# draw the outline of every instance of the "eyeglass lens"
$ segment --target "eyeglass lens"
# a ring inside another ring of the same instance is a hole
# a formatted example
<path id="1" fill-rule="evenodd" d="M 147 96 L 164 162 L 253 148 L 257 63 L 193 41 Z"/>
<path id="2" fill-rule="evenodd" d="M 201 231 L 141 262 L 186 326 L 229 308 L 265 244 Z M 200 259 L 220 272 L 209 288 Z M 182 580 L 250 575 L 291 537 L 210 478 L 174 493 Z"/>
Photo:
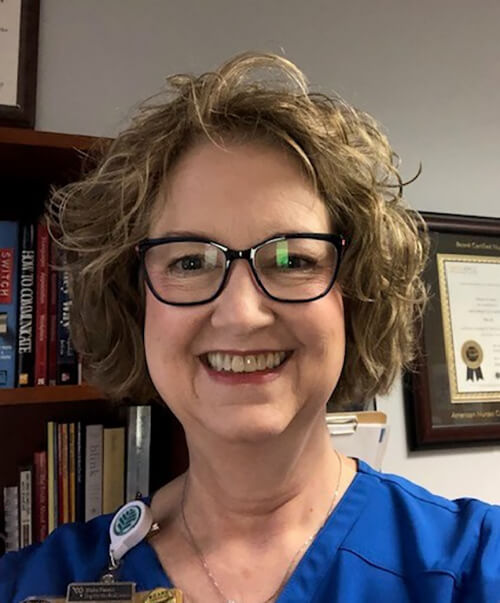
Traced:
<path id="1" fill-rule="evenodd" d="M 278 240 L 266 243 L 257 249 L 254 264 L 258 280 L 265 291 L 272 296 L 282 300 L 299 301 L 321 296 L 331 285 L 338 264 L 338 253 L 334 244 L 329 241 L 304 237 Z M 145 255 L 145 267 L 152 287 L 158 296 L 167 303 L 195 303 L 210 299 L 215 295 L 224 280 L 226 267 L 226 258 L 223 251 L 211 243 L 197 242 L 172 241 L 154 246 L 148 249 Z"/>

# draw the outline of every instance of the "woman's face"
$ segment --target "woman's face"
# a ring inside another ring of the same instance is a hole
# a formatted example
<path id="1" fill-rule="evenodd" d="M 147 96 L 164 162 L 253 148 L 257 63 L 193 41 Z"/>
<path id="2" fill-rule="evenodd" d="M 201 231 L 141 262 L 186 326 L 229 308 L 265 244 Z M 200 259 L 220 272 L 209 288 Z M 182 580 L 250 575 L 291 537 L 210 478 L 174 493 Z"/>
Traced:
<path id="1" fill-rule="evenodd" d="M 149 371 L 156 389 L 182 423 L 188 436 L 209 435 L 228 440 L 255 442 L 283 433 L 292 425 L 309 424 L 323 409 L 340 376 L 345 352 L 344 319 L 342 297 L 337 285 L 323 298 L 307 303 L 280 303 L 269 298 L 259 289 L 245 260 L 236 260 L 232 265 L 225 288 L 215 300 L 203 305 L 178 307 L 161 303 L 146 288 L 145 351 Z M 158 200 L 159 213 L 150 229 L 150 237 L 178 234 L 200 235 L 234 249 L 246 249 L 278 233 L 308 232 L 331 233 L 331 226 L 326 207 L 316 195 L 295 160 L 282 150 L 261 144 L 228 144 L 224 151 L 207 142 L 188 151 L 175 166 Z M 230 356 L 246 356 L 274 352 L 287 352 L 287 360 L 274 370 L 245 373 L 220 372 L 207 365 L 206 354 L 220 352 Z"/>

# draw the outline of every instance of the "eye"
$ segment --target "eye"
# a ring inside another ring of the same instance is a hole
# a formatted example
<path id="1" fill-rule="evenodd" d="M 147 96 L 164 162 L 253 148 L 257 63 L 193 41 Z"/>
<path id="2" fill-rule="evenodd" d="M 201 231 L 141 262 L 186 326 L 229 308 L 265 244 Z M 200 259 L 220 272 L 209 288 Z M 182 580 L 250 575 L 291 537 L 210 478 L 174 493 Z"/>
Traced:
<path id="1" fill-rule="evenodd" d="M 200 270 L 206 267 L 206 263 L 203 257 L 198 255 L 192 255 L 188 256 L 185 256 L 176 260 L 171 262 L 168 267 L 170 272 L 191 272 Z"/>
<path id="2" fill-rule="evenodd" d="M 290 255 L 285 261 L 278 263 L 277 267 L 280 269 L 299 269 L 304 270 L 312 268 L 316 263 L 313 259 L 302 256 L 296 255 Z"/>

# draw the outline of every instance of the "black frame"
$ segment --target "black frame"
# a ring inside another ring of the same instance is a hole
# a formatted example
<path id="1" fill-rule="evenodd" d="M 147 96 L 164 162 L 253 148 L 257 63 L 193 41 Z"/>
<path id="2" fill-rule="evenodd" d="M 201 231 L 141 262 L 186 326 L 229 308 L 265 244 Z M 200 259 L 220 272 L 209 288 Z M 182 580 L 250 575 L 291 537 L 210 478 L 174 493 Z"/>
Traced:
<path id="1" fill-rule="evenodd" d="M 500 218 L 493 218 L 421 212 L 422 216 L 427 224 L 431 241 L 431 257 L 424 274 L 424 279 L 430 288 L 431 298 L 423 318 L 419 353 L 415 371 L 404 374 L 404 389 L 409 447 L 413 450 L 471 445 L 489 445 L 500 441 L 500 402 L 482 402 L 460 403 L 461 410 L 470 416 L 478 416 L 474 421 L 452 417 L 452 407 L 446 361 L 441 309 L 437 277 L 436 256 L 438 252 L 452 253 L 451 249 L 458 240 L 494 243 L 491 247 L 499 250 L 487 252 L 482 248 L 466 253 L 470 255 L 491 255 L 500 258 Z M 496 416 L 495 420 L 483 417 L 492 410 Z M 464 252 L 461 248 L 459 253 L 463 256 Z"/>
<path id="2" fill-rule="evenodd" d="M 37 73 L 38 39 L 40 4 L 39 0 L 21 0 L 21 19 L 19 49 L 19 58 L 16 106 L 6 105 L 0 105 L 0 126 L 12 126 L 34 128 L 35 118 Z"/>
<path id="3" fill-rule="evenodd" d="M 140 242 L 136 247 L 136 251 L 139 255 L 140 267 L 145 276 L 148 287 L 157 300 L 171 306 L 190 306 L 206 304 L 214 300 L 221 292 L 226 284 L 231 264 L 235 259 L 245 259 L 249 264 L 253 275 L 261 290 L 271 299 L 284 303 L 304 303 L 317 300 L 326 295 L 331 289 L 337 277 L 344 250 L 347 244 L 346 240 L 342 235 L 321 233 L 293 233 L 276 235 L 265 240 L 252 247 L 242 250 L 233 250 L 218 242 L 202 237 L 186 237 L 174 236 L 146 239 Z M 259 277 L 254 262 L 254 257 L 258 250 L 269 243 L 296 238 L 308 238 L 329 241 L 337 248 L 337 264 L 331 281 L 325 291 L 321 295 L 302 300 L 291 300 L 278 298 L 270 294 L 265 287 Z M 224 276 L 219 287 L 211 297 L 205 300 L 194 302 L 169 302 L 165 300 L 155 291 L 146 268 L 144 259 L 146 251 L 152 247 L 171 242 L 195 242 L 212 244 L 224 253 L 226 259 Z"/>

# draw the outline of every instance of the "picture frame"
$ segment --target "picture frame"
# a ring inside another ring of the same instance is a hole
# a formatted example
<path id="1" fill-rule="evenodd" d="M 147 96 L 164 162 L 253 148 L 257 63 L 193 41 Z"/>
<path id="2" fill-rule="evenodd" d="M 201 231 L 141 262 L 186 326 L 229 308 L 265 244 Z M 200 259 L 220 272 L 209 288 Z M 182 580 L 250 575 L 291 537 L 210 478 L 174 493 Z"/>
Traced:
<path id="1" fill-rule="evenodd" d="M 35 123 L 38 44 L 38 37 L 40 4 L 39 0 L 0 0 L 0 55 L 3 59 L 0 63 L 0 125 L 18 127 L 33 128 Z"/>
<path id="2" fill-rule="evenodd" d="M 431 295 L 420 326 L 420 346 L 414 370 L 406 372 L 403 380 L 409 450 L 491 444 L 500 441 L 500 218 L 495 218 L 420 212 L 428 227 L 431 245 L 430 257 L 423 276 Z"/>

